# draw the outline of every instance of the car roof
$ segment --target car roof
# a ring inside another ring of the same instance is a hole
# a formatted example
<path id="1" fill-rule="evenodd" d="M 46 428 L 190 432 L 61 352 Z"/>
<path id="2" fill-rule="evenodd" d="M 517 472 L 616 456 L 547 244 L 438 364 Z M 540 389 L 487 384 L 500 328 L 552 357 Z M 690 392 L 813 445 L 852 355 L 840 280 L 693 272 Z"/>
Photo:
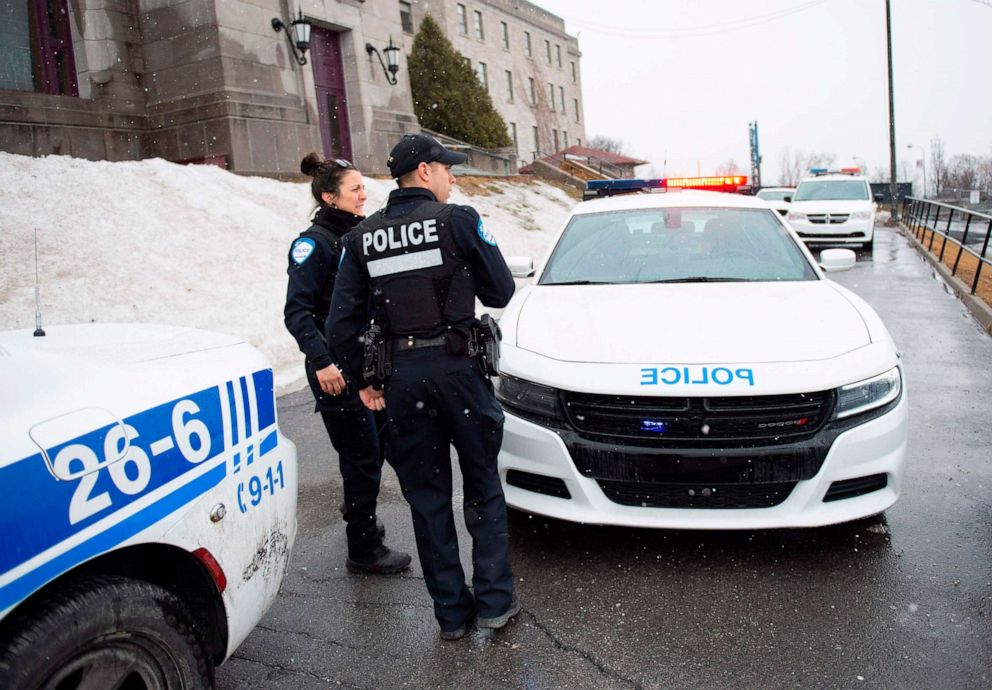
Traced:
<path id="1" fill-rule="evenodd" d="M 821 180 L 856 180 L 867 181 L 866 176 L 860 175 L 841 173 L 821 173 L 823 174 L 811 175 L 803 178 L 800 183 L 808 181 Z"/>
<path id="2" fill-rule="evenodd" d="M 795 190 L 795 187 L 787 186 L 783 186 L 779 187 L 762 187 L 755 193 L 759 193 L 765 191 L 791 191 Z"/>
<path id="3" fill-rule="evenodd" d="M 590 213 L 676 207 L 709 207 L 770 209 L 766 202 L 751 196 L 731 193 L 690 190 L 678 191 L 623 194 L 584 201 L 576 205 L 572 213 L 578 215 Z"/>

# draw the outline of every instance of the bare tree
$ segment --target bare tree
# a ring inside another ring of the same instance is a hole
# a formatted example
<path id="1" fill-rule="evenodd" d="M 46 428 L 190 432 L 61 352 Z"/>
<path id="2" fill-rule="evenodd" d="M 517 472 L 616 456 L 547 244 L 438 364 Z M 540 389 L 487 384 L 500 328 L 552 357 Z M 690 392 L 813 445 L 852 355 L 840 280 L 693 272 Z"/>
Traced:
<path id="1" fill-rule="evenodd" d="M 836 158 L 833 154 L 817 153 L 810 153 L 800 150 L 792 150 L 786 146 L 781 155 L 779 161 L 780 172 L 779 183 L 784 186 L 795 186 L 808 172 L 810 168 L 823 167 L 830 167 Z"/>
<path id="2" fill-rule="evenodd" d="M 978 174 L 978 188 L 981 189 L 986 197 L 992 194 L 992 155 L 984 156 L 979 159 Z"/>
<path id="3" fill-rule="evenodd" d="M 627 143 L 621 140 L 602 135 L 595 135 L 589 142 L 588 147 L 621 155 L 626 155 L 627 149 Z"/>
<path id="4" fill-rule="evenodd" d="M 740 169 L 735 160 L 731 158 L 726 161 L 715 169 L 715 175 L 733 175 L 739 173 Z"/>
<path id="5" fill-rule="evenodd" d="M 949 160 L 947 168 L 947 178 L 950 188 L 957 190 L 970 190 L 978 188 L 980 157 L 969 154 L 961 154 L 953 157 Z"/>
<path id="6" fill-rule="evenodd" d="M 946 181 L 946 161 L 943 142 L 940 137 L 934 137 L 930 143 L 930 166 L 934 190 L 934 198 L 939 198 Z"/>

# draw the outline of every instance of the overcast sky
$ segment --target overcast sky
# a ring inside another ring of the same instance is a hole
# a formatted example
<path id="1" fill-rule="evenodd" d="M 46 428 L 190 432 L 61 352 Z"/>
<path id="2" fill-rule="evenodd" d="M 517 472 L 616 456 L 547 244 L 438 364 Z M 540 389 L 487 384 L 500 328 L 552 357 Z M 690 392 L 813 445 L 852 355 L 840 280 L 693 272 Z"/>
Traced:
<path id="1" fill-rule="evenodd" d="M 657 174 L 710 174 L 731 158 L 744 170 L 749 168 L 748 122 L 758 121 L 764 186 L 778 182 L 781 157 L 786 148 L 833 154 L 838 165 L 862 161 L 870 171 L 889 166 L 885 7 L 883 0 L 537 0 L 537 4 L 565 19 L 567 32 L 579 38 L 587 138 L 600 134 L 625 141 L 630 154 L 653 162 Z M 957 153 L 992 154 L 992 0 L 892 0 L 897 160 L 913 169 L 921 151 L 906 144 L 924 147 L 929 167 L 930 140 L 941 136 L 948 157 Z"/>

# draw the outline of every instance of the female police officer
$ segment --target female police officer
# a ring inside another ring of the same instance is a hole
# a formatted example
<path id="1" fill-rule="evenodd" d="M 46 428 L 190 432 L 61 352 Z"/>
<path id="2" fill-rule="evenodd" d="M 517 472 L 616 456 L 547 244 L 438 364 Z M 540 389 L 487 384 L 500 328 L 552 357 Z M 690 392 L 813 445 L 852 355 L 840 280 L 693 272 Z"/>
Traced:
<path id="1" fill-rule="evenodd" d="M 515 598 L 509 558 L 505 502 L 497 470 L 497 455 L 501 444 L 503 415 L 490 384 L 467 353 L 477 296 L 485 306 L 504 307 L 514 292 L 514 283 L 502 255 L 474 208 L 445 204 L 455 181 L 450 166 L 467 160 L 464 154 L 450 152 L 432 138 L 422 134 L 405 136 L 394 148 L 387 163 L 400 188 L 391 192 L 385 209 L 370 216 L 344 239 L 345 248 L 327 327 L 328 339 L 340 352 L 340 361 L 350 381 L 362 381 L 361 352 L 355 341 L 368 322 L 367 303 L 372 298 L 378 323 L 393 347 L 392 372 L 383 391 L 363 387 L 361 397 L 373 409 L 386 409 L 390 422 L 388 440 L 391 458 L 412 513 L 419 558 L 444 640 L 462 638 L 470 621 L 478 615 L 478 627 L 499 629 L 521 610 Z M 452 510 L 451 443 L 456 447 L 463 480 L 465 521 L 473 540 L 473 594 L 467 587 L 460 560 Z"/>
<path id="2" fill-rule="evenodd" d="M 306 374 L 331 442 L 338 454 L 343 483 L 345 520 L 348 546 L 347 568 L 354 572 L 389 574 L 407 569 L 411 560 L 408 554 L 391 550 L 383 544 L 383 532 L 375 517 L 383 456 L 380 452 L 376 423 L 372 413 L 363 406 L 356 391 L 348 390 L 324 338 L 324 328 L 341 254 L 341 237 L 362 219 L 366 197 L 362 174 L 343 159 L 327 160 L 312 152 L 301 161 L 301 171 L 312 177 L 311 191 L 319 206 L 311 226 L 292 243 L 289 254 L 287 302 L 284 311 L 286 326 L 306 356 Z"/>

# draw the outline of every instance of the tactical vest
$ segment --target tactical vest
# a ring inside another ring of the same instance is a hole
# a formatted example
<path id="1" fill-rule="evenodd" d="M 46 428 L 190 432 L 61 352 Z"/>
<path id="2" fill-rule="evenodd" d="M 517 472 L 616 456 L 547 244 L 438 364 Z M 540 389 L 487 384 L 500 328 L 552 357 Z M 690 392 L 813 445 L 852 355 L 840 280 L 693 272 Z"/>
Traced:
<path id="1" fill-rule="evenodd" d="M 452 323 L 474 318 L 475 285 L 471 269 L 452 235 L 451 217 L 454 206 L 428 201 L 421 204 L 407 215 L 387 219 L 382 211 L 375 213 L 356 227 L 356 241 L 352 247 L 370 279 L 377 319 L 389 334 L 397 336 L 430 333 Z"/>

